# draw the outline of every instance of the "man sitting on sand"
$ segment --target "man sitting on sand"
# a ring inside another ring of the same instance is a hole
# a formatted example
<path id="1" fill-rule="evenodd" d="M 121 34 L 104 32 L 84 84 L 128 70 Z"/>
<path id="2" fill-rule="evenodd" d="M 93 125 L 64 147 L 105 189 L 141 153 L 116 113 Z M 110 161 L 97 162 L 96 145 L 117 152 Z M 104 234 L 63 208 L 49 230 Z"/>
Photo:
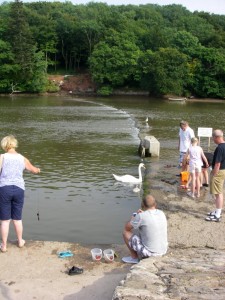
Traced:
<path id="1" fill-rule="evenodd" d="M 132 217 L 130 221 L 126 223 L 123 233 L 123 237 L 126 244 L 130 251 L 130 256 L 121 258 L 124 263 L 132 263 L 134 264 L 139 262 L 139 259 L 145 258 L 153 256 L 164 255 L 167 251 L 168 244 L 167 239 L 167 222 L 165 214 L 160 210 L 156 208 L 156 202 L 153 196 L 147 195 L 143 200 L 143 210 L 139 209 L 136 215 Z M 138 234 L 133 234 L 133 229 L 138 229 Z"/>

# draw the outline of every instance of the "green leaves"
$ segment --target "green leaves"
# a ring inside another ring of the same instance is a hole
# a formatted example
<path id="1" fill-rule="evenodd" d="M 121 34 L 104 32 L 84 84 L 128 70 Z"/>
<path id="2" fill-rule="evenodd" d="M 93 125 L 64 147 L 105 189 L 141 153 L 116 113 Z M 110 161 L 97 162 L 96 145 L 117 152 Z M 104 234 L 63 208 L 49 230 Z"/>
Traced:
<path id="1" fill-rule="evenodd" d="M 10 91 L 11 85 L 22 91 L 43 91 L 48 88 L 46 81 L 47 72 L 74 73 L 81 71 L 90 71 L 92 77 L 98 85 L 101 94 L 111 94 L 114 88 L 133 88 L 146 90 L 153 94 L 161 95 L 167 93 L 187 96 L 192 94 L 204 97 L 224 97 L 225 82 L 224 73 L 225 21 L 225 16 L 212 15 L 202 12 L 191 12 L 181 5 L 170 5 L 162 6 L 149 4 L 145 5 L 114 5 L 110 6 L 104 3 L 91 2 L 86 5 L 74 5 L 70 2 L 33 2 L 24 4 L 17 0 L 12 3 L 4 2 L 0 7 L 0 57 L 0 90 Z"/>
<path id="2" fill-rule="evenodd" d="M 11 87 L 11 79 L 14 75 L 18 68 L 18 66 L 14 64 L 14 57 L 10 44 L 2 40 L 0 40 L 0 87 L 0 92 L 9 92 Z"/>
<path id="3" fill-rule="evenodd" d="M 142 60 L 143 70 L 144 75 L 142 80 L 145 82 L 145 86 L 147 85 L 151 93 L 157 95 L 161 95 L 171 93 L 179 95 L 182 95 L 186 82 L 187 84 L 188 70 L 187 65 L 188 59 L 186 55 L 173 48 L 162 48 L 158 51 L 154 52 L 147 51 Z"/>
<path id="4" fill-rule="evenodd" d="M 197 64 L 195 70 L 193 83 L 193 87 L 196 94 L 202 97 L 218 97 L 223 98 L 225 94 L 225 52 L 214 48 L 201 47 L 197 55 Z"/>
<path id="5" fill-rule="evenodd" d="M 139 57 L 141 52 L 132 40 L 127 34 L 120 34 L 112 30 L 111 29 L 109 37 L 107 37 L 105 42 L 101 42 L 97 44 L 89 60 L 90 64 L 90 68 L 94 79 L 97 83 L 102 84 L 106 84 L 110 83 L 113 87 L 124 85 L 129 79 L 134 78 L 136 71 Z"/>
<path id="6" fill-rule="evenodd" d="M 33 40 L 28 22 L 27 23 L 25 12 L 23 7 L 23 3 L 19 1 L 15 1 L 11 6 L 11 11 L 10 9 L 6 33 L 11 52 L 10 54 L 11 60 L 11 64 L 13 65 L 13 69 L 10 74 L 10 80 L 13 93 L 15 86 L 18 91 L 25 91 L 36 92 L 43 91 L 44 89 L 43 85 L 46 84 L 46 79 L 44 79 L 46 76 L 45 69 L 46 71 L 46 65 L 41 52 L 36 52 L 35 41 Z"/>

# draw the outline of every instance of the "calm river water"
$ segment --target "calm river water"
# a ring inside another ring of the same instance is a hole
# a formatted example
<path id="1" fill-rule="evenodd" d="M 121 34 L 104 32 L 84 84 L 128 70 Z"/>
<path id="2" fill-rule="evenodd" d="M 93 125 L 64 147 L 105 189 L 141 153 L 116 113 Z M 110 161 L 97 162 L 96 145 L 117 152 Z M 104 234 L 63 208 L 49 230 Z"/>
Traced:
<path id="1" fill-rule="evenodd" d="M 138 165 L 141 160 L 137 152 L 140 141 L 139 134 L 154 135 L 160 142 L 160 158 L 146 158 L 144 162 L 150 164 L 152 160 L 162 163 L 177 163 L 178 157 L 177 144 L 178 126 L 181 119 L 187 119 L 197 134 L 197 127 L 209 127 L 225 129 L 224 124 L 224 113 L 225 103 L 194 102 L 185 104 L 168 102 L 164 100 L 141 97 L 131 97 L 93 98 L 81 99 L 69 97 L 43 96 L 37 96 L 0 97 L 1 118 L 0 122 L 1 138 L 9 134 L 14 134 L 20 143 L 18 151 L 28 158 L 31 162 L 42 169 L 40 176 L 25 173 L 26 189 L 25 204 L 23 218 L 25 239 L 64 241 L 82 243 L 122 243 L 121 233 L 125 222 L 134 210 L 140 207 L 141 193 L 133 193 L 133 186 L 119 184 L 115 182 L 112 173 L 120 175 L 129 174 L 138 176 Z M 149 119 L 149 127 L 144 123 L 147 115 Z M 10 238 L 15 238 L 11 229 Z M 36 218 L 38 212 L 41 219 Z"/>

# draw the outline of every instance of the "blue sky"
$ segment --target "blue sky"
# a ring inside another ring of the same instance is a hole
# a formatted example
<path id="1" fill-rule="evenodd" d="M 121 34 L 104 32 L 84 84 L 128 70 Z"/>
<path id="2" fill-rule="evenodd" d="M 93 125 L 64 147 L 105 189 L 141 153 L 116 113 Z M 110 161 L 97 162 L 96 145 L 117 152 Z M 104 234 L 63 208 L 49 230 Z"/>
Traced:
<path id="1" fill-rule="evenodd" d="M 176 4 L 180 4 L 182 5 L 192 12 L 196 10 L 199 11 L 203 11 L 216 14 L 225 15 L 225 0 L 91 0 L 93 1 L 87 0 L 69 0 L 74 4 L 86 4 L 89 2 L 101 2 L 106 3 L 109 5 L 120 5 L 125 4 L 123 5 L 131 4 L 135 5 L 144 4 L 148 4 L 148 3 L 161 5 Z M 28 2 L 37 1 L 39 0 L 25 0 L 22 2 Z M 0 0 L 0 3 L 4 1 L 5 0 Z M 44 0 L 47 1 L 48 3 L 48 0 Z"/>

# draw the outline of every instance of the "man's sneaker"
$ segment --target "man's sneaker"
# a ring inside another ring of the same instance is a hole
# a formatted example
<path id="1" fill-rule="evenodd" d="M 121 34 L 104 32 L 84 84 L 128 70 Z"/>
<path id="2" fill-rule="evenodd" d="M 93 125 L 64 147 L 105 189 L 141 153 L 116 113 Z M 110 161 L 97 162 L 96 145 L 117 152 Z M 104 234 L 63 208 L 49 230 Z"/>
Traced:
<path id="1" fill-rule="evenodd" d="M 207 213 L 207 216 L 211 216 L 215 215 L 215 211 L 214 211 Z"/>
<path id="2" fill-rule="evenodd" d="M 130 256 L 126 257 L 123 257 L 122 260 L 123 262 L 132 264 L 136 264 L 140 261 L 139 260 L 138 258 L 133 258 Z"/>
<path id="3" fill-rule="evenodd" d="M 220 218 L 216 217 L 217 216 L 213 214 L 213 215 L 206 217 L 205 220 L 207 221 L 220 222 L 220 219 L 222 218 L 218 217 Z"/>
<path id="4" fill-rule="evenodd" d="M 207 216 L 211 216 L 210 217 L 214 215 L 215 215 L 215 211 L 214 211 L 207 213 Z M 220 218 L 222 218 L 222 214 L 221 213 Z"/>

